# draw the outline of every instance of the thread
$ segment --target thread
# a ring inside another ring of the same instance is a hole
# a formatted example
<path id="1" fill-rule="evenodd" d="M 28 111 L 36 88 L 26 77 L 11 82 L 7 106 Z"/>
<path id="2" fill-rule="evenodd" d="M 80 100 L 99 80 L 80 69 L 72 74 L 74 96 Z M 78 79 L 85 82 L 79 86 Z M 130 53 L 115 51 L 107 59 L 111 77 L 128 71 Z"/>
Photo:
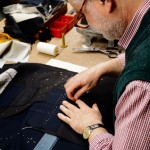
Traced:
<path id="1" fill-rule="evenodd" d="M 44 53 L 47 54 L 54 56 L 58 55 L 59 53 L 59 47 L 56 45 L 43 42 L 39 42 L 37 45 L 37 48 L 38 52 Z"/>

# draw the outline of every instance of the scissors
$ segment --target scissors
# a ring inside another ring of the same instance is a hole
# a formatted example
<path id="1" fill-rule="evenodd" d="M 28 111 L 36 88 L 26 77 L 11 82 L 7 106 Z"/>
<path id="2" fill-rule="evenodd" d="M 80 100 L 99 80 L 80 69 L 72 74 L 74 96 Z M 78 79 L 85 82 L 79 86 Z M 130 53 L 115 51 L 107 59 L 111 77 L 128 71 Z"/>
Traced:
<path id="1" fill-rule="evenodd" d="M 100 52 L 106 54 L 108 54 L 106 55 L 110 58 L 115 58 L 121 53 L 117 50 L 109 50 L 105 49 L 95 48 L 87 47 L 89 48 L 73 48 L 74 51 L 79 52 L 89 52 L 87 51 L 92 52 Z"/>

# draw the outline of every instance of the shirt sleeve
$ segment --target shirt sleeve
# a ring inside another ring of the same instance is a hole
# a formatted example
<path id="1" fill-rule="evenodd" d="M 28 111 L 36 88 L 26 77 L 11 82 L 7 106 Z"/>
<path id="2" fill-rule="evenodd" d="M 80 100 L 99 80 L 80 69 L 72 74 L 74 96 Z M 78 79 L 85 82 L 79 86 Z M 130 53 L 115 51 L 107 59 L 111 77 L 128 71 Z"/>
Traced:
<path id="1" fill-rule="evenodd" d="M 150 112 L 150 83 L 143 81 L 141 81 L 137 80 L 139 81 L 134 81 L 127 85 L 127 86 L 124 92 L 120 98 L 118 102 L 115 110 L 116 114 L 115 131 L 115 136 L 112 135 L 108 133 L 99 134 L 96 136 L 94 138 L 90 143 L 90 150 L 128 150 L 126 149 L 135 150 L 140 150 L 138 149 L 146 150 L 150 149 L 150 144 L 149 146 L 150 141 L 149 136 L 150 138 L 149 126 L 150 128 L 150 118 L 149 120 Z"/>

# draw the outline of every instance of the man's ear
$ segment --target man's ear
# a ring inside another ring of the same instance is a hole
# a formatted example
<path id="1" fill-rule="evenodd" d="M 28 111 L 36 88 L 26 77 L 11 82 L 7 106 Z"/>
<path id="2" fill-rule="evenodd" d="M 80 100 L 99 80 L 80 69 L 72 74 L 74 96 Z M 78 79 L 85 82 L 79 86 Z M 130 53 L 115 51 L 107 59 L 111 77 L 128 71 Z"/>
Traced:
<path id="1" fill-rule="evenodd" d="M 113 10 L 113 6 L 114 0 L 100 0 L 101 4 L 103 4 L 105 8 L 107 13 L 109 13 Z"/>

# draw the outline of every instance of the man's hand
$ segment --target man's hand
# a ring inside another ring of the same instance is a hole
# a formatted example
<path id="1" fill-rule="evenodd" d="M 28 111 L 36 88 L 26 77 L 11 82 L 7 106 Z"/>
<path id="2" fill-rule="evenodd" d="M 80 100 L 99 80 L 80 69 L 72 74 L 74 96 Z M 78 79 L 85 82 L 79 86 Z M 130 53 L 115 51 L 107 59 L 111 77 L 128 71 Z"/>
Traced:
<path id="1" fill-rule="evenodd" d="M 67 95 L 69 99 L 74 101 L 76 100 L 83 94 L 89 90 L 90 90 L 96 86 L 98 82 L 100 74 L 97 74 L 96 72 L 96 68 L 92 67 L 94 68 L 89 69 L 74 76 L 69 79 L 64 86 L 66 90 Z"/>
<path id="2" fill-rule="evenodd" d="M 80 98 L 81 94 L 82 95 L 89 90 L 90 90 L 95 87 L 98 83 L 101 77 L 106 74 L 118 75 L 122 70 L 120 63 L 118 59 L 119 58 L 116 58 L 99 64 L 91 68 L 86 70 L 86 71 L 80 73 L 69 79 L 64 86 L 66 90 L 67 95 L 69 99 L 74 101 Z"/>
<path id="3" fill-rule="evenodd" d="M 82 101 L 77 99 L 75 103 L 80 107 L 78 108 L 70 103 L 66 101 L 63 101 L 62 105 L 60 105 L 60 107 L 61 111 L 65 114 L 59 113 L 58 112 L 58 117 L 63 121 L 65 122 L 73 128 L 77 133 L 82 134 L 83 131 L 87 126 L 92 125 L 98 123 L 102 124 L 102 117 L 100 112 L 96 104 L 93 104 L 92 108 L 91 108 Z"/>

